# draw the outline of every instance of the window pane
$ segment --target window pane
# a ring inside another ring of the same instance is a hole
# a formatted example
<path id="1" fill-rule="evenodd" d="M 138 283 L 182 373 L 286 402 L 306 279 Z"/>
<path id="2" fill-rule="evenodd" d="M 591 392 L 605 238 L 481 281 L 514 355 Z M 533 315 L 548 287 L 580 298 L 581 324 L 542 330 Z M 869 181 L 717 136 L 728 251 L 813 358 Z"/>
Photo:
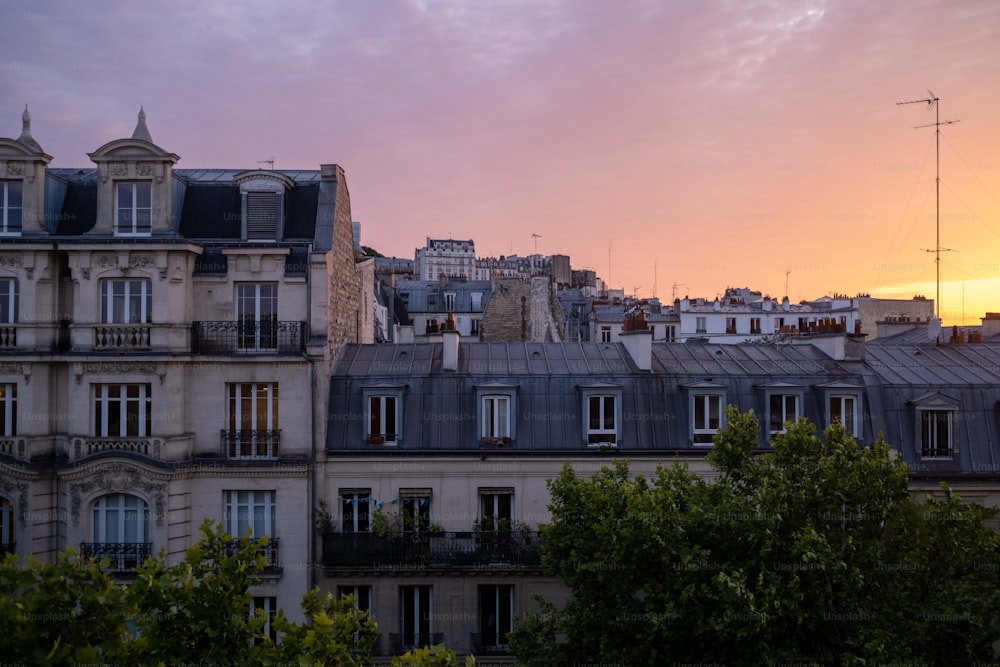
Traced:
<path id="1" fill-rule="evenodd" d="M 145 208 L 147 209 L 151 207 L 151 183 L 135 183 L 136 203 L 136 208 Z"/>
<path id="2" fill-rule="evenodd" d="M 124 209 L 131 209 L 133 204 L 133 191 L 132 184 L 128 183 L 120 183 L 117 185 L 118 201 L 118 206 L 120 211 Z"/>
<path id="3" fill-rule="evenodd" d="M 614 397 L 608 396 L 603 398 L 603 430 L 615 430 L 615 416 Z"/>
<path id="4" fill-rule="evenodd" d="M 589 430 L 600 430 L 600 397 L 596 396 L 591 396 L 588 401 L 589 409 Z"/>

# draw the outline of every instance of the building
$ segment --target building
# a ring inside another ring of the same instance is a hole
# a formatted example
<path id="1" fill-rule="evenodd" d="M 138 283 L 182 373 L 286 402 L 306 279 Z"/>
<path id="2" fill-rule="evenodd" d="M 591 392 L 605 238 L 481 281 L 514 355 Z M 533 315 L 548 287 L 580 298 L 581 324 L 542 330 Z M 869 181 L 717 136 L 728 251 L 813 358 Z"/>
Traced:
<path id="1" fill-rule="evenodd" d="M 447 280 L 443 278 L 433 281 L 401 281 L 397 283 L 395 298 L 405 309 L 412 328 L 412 339 L 417 342 L 430 340 L 440 333 L 450 315 L 454 317 L 456 330 L 464 337 L 478 337 L 481 322 L 492 293 L 492 287 L 490 281 Z"/>
<path id="2" fill-rule="evenodd" d="M 442 275 L 448 278 L 458 278 L 463 277 L 468 280 L 488 279 L 488 276 L 482 276 L 477 270 L 475 248 L 473 240 L 437 239 L 427 238 L 425 247 L 416 249 L 415 254 L 413 272 L 416 279 L 423 281 L 437 281 Z"/>
<path id="3" fill-rule="evenodd" d="M 0 530 L 4 550 L 49 560 L 65 547 L 108 559 L 112 570 L 124 576 L 147 555 L 164 550 L 173 562 L 198 539 L 198 527 L 206 518 L 220 522 L 231 533 L 266 537 L 269 568 L 254 594 L 260 607 L 283 607 L 293 619 L 300 614 L 300 596 L 311 587 L 314 538 L 310 520 L 314 443 L 325 441 L 328 365 L 344 344 L 357 342 L 363 299 L 353 257 L 350 202 L 344 171 L 334 163 L 303 171 L 175 169 L 180 157 L 154 143 L 141 110 L 132 136 L 108 141 L 89 154 L 90 168 L 48 169 L 50 158 L 33 138 L 27 110 L 19 139 L 0 139 L 0 180 L 3 228 L 0 234 L 0 423 Z"/>

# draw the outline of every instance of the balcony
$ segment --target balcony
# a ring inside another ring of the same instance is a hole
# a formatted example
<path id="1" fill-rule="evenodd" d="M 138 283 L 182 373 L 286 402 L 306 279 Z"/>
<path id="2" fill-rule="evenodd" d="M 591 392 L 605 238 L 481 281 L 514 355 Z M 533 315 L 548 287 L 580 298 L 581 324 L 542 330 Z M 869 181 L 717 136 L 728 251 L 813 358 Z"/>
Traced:
<path id="1" fill-rule="evenodd" d="M 265 543 L 262 545 L 258 545 L 257 554 L 263 556 L 266 562 L 265 573 L 270 572 L 276 572 L 281 570 L 279 555 L 279 538 L 264 538 Z M 232 556 L 236 553 L 238 543 L 235 539 L 225 543 L 224 550 L 225 555 Z M 256 538 L 250 538 L 257 543 Z"/>
<path id="2" fill-rule="evenodd" d="M 85 558 L 96 558 L 106 565 L 109 572 L 121 574 L 130 573 L 152 555 L 152 543 L 80 543 L 80 555 Z"/>
<path id="3" fill-rule="evenodd" d="M 17 349 L 17 326 L 9 323 L 4 325 L 0 325 L 0 350 L 10 350 Z"/>
<path id="4" fill-rule="evenodd" d="M 192 353 L 197 354 L 301 354 L 305 349 L 306 323 L 265 320 L 237 320 L 235 321 L 197 321 L 192 323 Z"/>
<path id="5" fill-rule="evenodd" d="M 223 457 L 232 460 L 273 460 L 278 458 L 281 430 L 222 430 L 220 434 Z"/>
<path id="6" fill-rule="evenodd" d="M 389 638 L 390 649 L 391 655 L 398 656 L 415 648 L 426 647 L 443 642 L 443 633 L 404 633 L 400 634 L 390 633 Z"/>
<path id="7" fill-rule="evenodd" d="M 477 656 L 503 656 L 508 655 L 508 646 L 506 642 L 506 636 L 500 637 L 494 635 L 486 636 L 476 633 L 470 633 L 470 649 L 473 654 Z"/>
<path id="8" fill-rule="evenodd" d="M 25 458 L 26 439 L 17 437 L 0 437 L 0 454 L 21 458 Z"/>
<path id="9" fill-rule="evenodd" d="M 77 460 L 91 455 L 108 452 L 125 452 L 143 455 L 158 460 L 162 459 L 162 440 L 157 438 L 137 437 L 77 437 L 73 439 L 72 458 Z"/>
<path id="10" fill-rule="evenodd" d="M 147 325 L 127 324 L 104 324 L 94 326 L 94 350 L 103 351 L 111 350 L 118 351 L 142 351 L 151 349 L 151 326 Z"/>
<path id="11" fill-rule="evenodd" d="M 500 569 L 541 570 L 541 542 L 540 533 L 533 531 L 506 532 L 469 532 L 411 533 L 405 532 L 380 535 L 369 533 L 334 533 L 323 537 L 323 566 L 334 569 L 391 570 L 424 569 Z"/>

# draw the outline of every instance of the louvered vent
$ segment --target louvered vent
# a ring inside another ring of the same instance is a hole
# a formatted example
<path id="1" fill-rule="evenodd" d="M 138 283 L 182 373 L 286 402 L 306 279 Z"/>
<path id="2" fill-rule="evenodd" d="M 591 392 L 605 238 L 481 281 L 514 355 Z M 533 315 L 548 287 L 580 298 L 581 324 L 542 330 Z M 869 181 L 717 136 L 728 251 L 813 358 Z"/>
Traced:
<path id="1" fill-rule="evenodd" d="M 262 239 L 275 240 L 277 229 L 277 212 L 278 204 L 277 195 L 272 192 L 247 192 L 247 239 Z"/>

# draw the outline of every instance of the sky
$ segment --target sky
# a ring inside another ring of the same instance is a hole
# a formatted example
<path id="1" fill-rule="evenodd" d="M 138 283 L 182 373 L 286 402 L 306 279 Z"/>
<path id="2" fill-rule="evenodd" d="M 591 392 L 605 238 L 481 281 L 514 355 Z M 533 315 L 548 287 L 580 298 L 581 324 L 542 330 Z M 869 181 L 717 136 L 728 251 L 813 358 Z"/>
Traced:
<path id="1" fill-rule="evenodd" d="M 1000 311 L 1000 54 L 1000 4 L 993 0 L 794 0 L 400 0 L 100 2 L 41 1 L 0 6 L 0 136 L 18 137 L 23 106 L 29 104 L 33 135 L 58 167 L 91 167 L 87 154 L 110 140 L 130 136 L 141 104 L 154 143 L 181 156 L 177 168 L 254 168 L 273 158 L 276 169 L 313 169 L 331 161 L 344 167 L 363 242 L 385 254 L 410 258 L 427 237 L 473 239 L 479 256 L 567 253 L 574 268 L 592 268 L 612 286 L 643 297 L 715 297 L 731 285 L 797 301 L 838 293 L 900 298 L 935 297 L 935 248 L 940 246 L 941 314 L 945 324 L 976 324 L 985 312 Z M 939 99 L 940 131 L 940 242 L 936 241 L 935 132 L 935 112 L 927 103 L 897 104 L 932 97 Z"/>

